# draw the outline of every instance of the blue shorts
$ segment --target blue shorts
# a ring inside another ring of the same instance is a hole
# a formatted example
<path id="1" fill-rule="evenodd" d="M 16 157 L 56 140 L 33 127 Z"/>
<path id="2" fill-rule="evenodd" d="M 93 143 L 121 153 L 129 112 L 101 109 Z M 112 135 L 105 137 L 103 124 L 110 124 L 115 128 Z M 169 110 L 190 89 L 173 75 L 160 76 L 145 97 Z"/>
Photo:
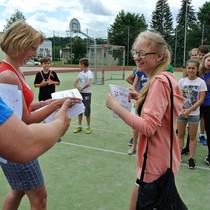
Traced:
<path id="1" fill-rule="evenodd" d="M 179 122 L 183 122 L 191 124 L 195 124 L 195 125 L 199 124 L 200 119 L 200 115 L 193 116 L 189 116 L 188 118 L 183 117 L 183 115 L 181 115 L 177 117 L 177 121 Z"/>
<path id="2" fill-rule="evenodd" d="M 44 184 L 44 180 L 39 164 L 37 159 L 26 163 L 22 164 L 11 162 L 8 161 L 7 164 L 5 164 L 1 163 L 1 166 L 4 173 L 10 185 L 13 190 L 22 190 L 20 191 L 32 190 L 42 186 Z"/>

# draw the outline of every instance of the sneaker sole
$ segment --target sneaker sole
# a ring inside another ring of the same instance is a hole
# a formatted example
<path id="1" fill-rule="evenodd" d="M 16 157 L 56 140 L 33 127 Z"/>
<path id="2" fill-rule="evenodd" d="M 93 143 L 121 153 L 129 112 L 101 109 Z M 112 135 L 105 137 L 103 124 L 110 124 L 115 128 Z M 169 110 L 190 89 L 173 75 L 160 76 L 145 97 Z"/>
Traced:
<path id="1" fill-rule="evenodd" d="M 192 167 L 188 166 L 189 169 L 195 169 L 195 167 Z"/>
<path id="2" fill-rule="evenodd" d="M 128 151 L 128 155 L 132 155 L 136 154 L 136 151 L 132 152 L 133 153 L 129 152 Z"/>
<path id="3" fill-rule="evenodd" d="M 182 155 L 186 156 L 187 154 L 188 156 L 189 152 L 184 152 L 186 153 L 182 153 Z"/>
<path id="4" fill-rule="evenodd" d="M 205 162 L 207 165 L 210 165 L 210 164 L 206 159 Z"/>
<path id="5" fill-rule="evenodd" d="M 82 132 L 82 128 L 81 130 L 74 130 L 74 133 L 77 133 Z"/>

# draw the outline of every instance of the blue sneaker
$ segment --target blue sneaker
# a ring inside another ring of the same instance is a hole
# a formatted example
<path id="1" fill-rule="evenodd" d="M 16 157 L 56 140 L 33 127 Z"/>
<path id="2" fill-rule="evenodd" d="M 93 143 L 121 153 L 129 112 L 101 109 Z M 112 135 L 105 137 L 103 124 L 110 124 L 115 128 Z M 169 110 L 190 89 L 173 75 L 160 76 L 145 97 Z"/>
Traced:
<path id="1" fill-rule="evenodd" d="M 207 141 L 205 137 L 204 136 L 200 136 L 199 139 L 202 145 L 206 146 L 207 145 Z"/>

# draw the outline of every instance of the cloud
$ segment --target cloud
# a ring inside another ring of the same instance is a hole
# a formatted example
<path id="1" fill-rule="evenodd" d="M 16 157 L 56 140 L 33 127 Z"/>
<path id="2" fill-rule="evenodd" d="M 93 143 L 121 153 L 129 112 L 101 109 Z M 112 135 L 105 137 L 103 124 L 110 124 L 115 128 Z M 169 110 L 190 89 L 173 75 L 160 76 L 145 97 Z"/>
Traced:
<path id="1" fill-rule="evenodd" d="M 101 1 L 95 0 L 81 0 L 81 2 L 80 2 L 83 6 L 84 12 L 87 14 L 92 14 L 102 16 L 109 16 L 113 15 L 110 10 L 106 8 L 106 7 Z"/>
<path id="2" fill-rule="evenodd" d="M 35 21 L 43 23 L 43 22 L 46 23 L 48 22 L 48 17 L 43 13 L 38 12 L 34 14 L 30 19 Z"/>
<path id="3" fill-rule="evenodd" d="M 47 37 L 52 37 L 53 31 L 55 31 L 56 36 L 67 36 L 67 32 L 65 32 L 69 30 L 69 24 L 72 18 L 76 18 L 80 23 L 81 29 L 84 33 L 88 33 L 90 37 L 95 37 L 107 38 L 107 29 L 114 21 L 117 15 L 122 10 L 133 13 L 140 14 L 144 14 L 147 24 L 150 25 L 152 12 L 155 10 L 157 0 L 140 0 L 142 1 L 134 0 L 108 0 L 104 1 L 100 0 L 73 0 L 69 1 L 65 0 L 38 0 L 34 1 L 22 0 L 0 0 L 0 10 L 1 14 L 0 21 L 0 30 L 1 32 L 6 24 L 6 19 L 9 19 L 13 13 L 17 10 L 21 11 L 29 24 L 45 33 Z M 168 1 L 174 20 L 176 20 L 176 17 L 181 6 L 181 0 L 168 0 Z M 203 0 L 192 0 L 192 4 L 196 12 L 204 3 Z"/>

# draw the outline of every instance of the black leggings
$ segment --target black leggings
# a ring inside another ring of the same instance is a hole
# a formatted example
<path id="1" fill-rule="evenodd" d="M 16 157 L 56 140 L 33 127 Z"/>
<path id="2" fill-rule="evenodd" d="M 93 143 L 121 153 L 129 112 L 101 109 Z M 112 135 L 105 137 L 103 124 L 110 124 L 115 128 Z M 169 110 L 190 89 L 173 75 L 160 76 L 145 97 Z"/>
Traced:
<path id="1" fill-rule="evenodd" d="M 203 115 L 205 124 L 205 128 L 207 139 L 208 155 L 209 159 L 210 157 L 210 106 L 201 106 L 200 109 L 200 114 Z"/>

